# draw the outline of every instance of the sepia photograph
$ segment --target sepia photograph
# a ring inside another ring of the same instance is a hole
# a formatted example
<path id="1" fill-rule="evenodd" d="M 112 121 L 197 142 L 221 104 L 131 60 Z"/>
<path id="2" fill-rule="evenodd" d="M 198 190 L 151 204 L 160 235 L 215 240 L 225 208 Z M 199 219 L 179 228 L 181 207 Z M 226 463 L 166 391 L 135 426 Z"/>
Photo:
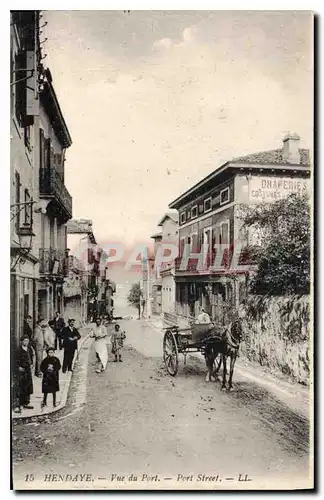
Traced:
<path id="1" fill-rule="evenodd" d="M 285 491 L 314 489 L 314 295 L 313 291 L 314 135 L 314 13 L 307 10 L 10 10 L 10 354 L 10 362 L 11 490 L 89 491 Z"/>

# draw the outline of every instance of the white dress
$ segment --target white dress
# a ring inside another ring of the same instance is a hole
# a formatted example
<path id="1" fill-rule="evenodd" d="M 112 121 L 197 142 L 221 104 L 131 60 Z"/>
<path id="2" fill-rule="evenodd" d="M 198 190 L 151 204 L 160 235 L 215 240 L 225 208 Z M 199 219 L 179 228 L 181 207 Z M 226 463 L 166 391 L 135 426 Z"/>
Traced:
<path id="1" fill-rule="evenodd" d="M 99 326 L 94 327 L 93 332 L 92 330 L 92 335 L 95 339 L 95 350 L 98 355 L 101 362 L 103 366 L 103 369 L 106 369 L 107 362 L 108 362 L 107 339 L 107 331 L 105 327 L 106 326 L 101 325 L 98 327 Z"/>

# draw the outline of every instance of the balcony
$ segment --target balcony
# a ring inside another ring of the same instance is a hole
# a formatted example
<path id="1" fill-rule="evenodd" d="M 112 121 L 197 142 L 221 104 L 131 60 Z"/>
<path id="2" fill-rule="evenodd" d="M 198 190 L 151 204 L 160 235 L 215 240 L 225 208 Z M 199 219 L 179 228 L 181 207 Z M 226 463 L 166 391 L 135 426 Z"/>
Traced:
<path id="1" fill-rule="evenodd" d="M 219 273 L 219 270 L 213 269 L 213 264 L 214 266 L 216 256 L 216 252 L 214 251 L 206 256 L 203 265 L 199 264 L 199 258 L 189 258 L 187 264 L 185 268 L 181 268 L 182 257 L 177 257 L 175 260 L 175 271 L 177 276 L 184 275 L 207 275 L 215 273 Z M 230 267 L 231 255 L 231 249 L 224 250 L 222 261 L 221 263 L 222 271 Z"/>
<path id="2" fill-rule="evenodd" d="M 59 250 L 47 249 L 41 248 L 39 254 L 39 268 L 40 274 L 47 275 L 53 277 L 60 277 L 62 278 L 66 276 L 68 269 L 68 264 L 65 251 L 63 250 Z"/>
<path id="3" fill-rule="evenodd" d="M 253 271 L 255 268 L 260 250 L 255 247 L 246 247 L 241 249 L 238 263 L 233 257 L 234 247 L 230 246 L 224 250 L 221 264 L 215 260 L 218 252 L 214 251 L 206 256 L 205 261 L 203 266 L 199 266 L 199 258 L 189 258 L 186 268 L 181 267 L 182 256 L 175 259 L 175 271 L 177 276 L 194 275 L 203 275 L 236 274 L 244 273 L 248 271 Z"/>
<path id="4" fill-rule="evenodd" d="M 39 181 L 40 196 L 46 198 L 52 198 L 55 202 L 57 214 L 56 215 L 66 221 L 72 217 L 72 198 L 63 182 L 62 178 L 55 168 L 51 167 L 50 169 L 40 169 L 40 183 Z"/>

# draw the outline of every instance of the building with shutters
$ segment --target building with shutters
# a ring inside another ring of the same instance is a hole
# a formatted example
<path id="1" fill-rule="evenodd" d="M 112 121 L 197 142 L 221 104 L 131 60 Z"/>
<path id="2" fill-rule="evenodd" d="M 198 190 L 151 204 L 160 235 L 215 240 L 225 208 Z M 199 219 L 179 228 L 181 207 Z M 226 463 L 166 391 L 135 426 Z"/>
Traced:
<path id="1" fill-rule="evenodd" d="M 39 237 L 39 276 L 38 299 L 38 314 L 43 318 L 50 318 L 54 316 L 55 311 L 64 312 L 63 285 L 67 270 L 67 236 L 66 223 L 72 216 L 72 198 L 65 185 L 65 151 L 71 146 L 72 141 L 55 93 L 51 74 L 49 69 L 40 68 L 43 81 L 40 96 L 40 103 L 38 120 L 39 160 L 39 198 L 46 203 L 46 213 L 41 213 Z"/>
<path id="2" fill-rule="evenodd" d="M 176 260 L 175 271 L 176 293 L 176 312 L 180 317 L 195 318 L 202 306 L 216 322 L 226 321 L 230 311 L 238 306 L 245 297 L 249 273 L 253 271 L 253 263 L 244 257 L 244 248 L 257 245 L 258 235 L 246 230 L 242 224 L 242 214 L 247 206 L 263 203 L 271 203 L 294 192 L 310 191 L 311 164 L 309 150 L 299 147 L 300 137 L 296 134 L 288 134 L 283 140 L 282 148 L 247 155 L 227 162 L 170 203 L 169 207 L 179 211 L 179 256 Z M 186 251 L 189 256 L 188 261 L 182 259 Z M 221 262 L 214 260 L 222 255 Z M 202 260 L 193 255 L 197 253 Z M 236 262 L 233 266 L 233 256 Z"/>
<path id="3" fill-rule="evenodd" d="M 63 286 L 66 270 L 66 223 L 72 216 L 72 198 L 65 185 L 65 150 L 71 146 L 72 141 L 56 96 L 50 71 L 43 66 L 43 41 L 40 27 L 41 15 L 40 11 L 11 11 L 10 42 L 11 82 L 10 86 L 11 136 L 11 194 L 11 330 L 17 342 L 22 335 L 24 318 L 28 313 L 33 317 L 34 326 L 38 317 L 49 319 L 53 317 L 55 310 L 64 311 Z"/>
<path id="4" fill-rule="evenodd" d="M 38 19 L 38 13 L 34 11 L 22 12 L 13 11 L 11 14 L 10 39 L 10 124 L 11 145 L 10 156 L 10 201 L 11 275 L 11 332 L 13 341 L 18 342 L 23 332 L 24 317 L 30 314 L 35 321 L 37 314 L 38 253 L 39 249 L 35 236 L 35 220 L 38 216 L 35 212 L 35 207 L 38 200 L 37 191 L 37 124 L 36 119 L 39 107 L 37 75 L 35 69 L 37 53 L 39 49 L 39 39 L 37 27 Z"/>

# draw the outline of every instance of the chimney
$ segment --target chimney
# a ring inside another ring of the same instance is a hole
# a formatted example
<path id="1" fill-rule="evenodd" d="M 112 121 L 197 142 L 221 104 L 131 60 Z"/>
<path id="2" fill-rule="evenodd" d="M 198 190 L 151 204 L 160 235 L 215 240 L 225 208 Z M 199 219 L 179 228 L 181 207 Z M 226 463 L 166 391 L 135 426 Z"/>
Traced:
<path id="1" fill-rule="evenodd" d="M 300 162 L 299 145 L 300 137 L 295 133 L 289 133 L 284 137 L 283 142 L 283 159 L 289 163 L 294 164 L 299 164 Z"/>

